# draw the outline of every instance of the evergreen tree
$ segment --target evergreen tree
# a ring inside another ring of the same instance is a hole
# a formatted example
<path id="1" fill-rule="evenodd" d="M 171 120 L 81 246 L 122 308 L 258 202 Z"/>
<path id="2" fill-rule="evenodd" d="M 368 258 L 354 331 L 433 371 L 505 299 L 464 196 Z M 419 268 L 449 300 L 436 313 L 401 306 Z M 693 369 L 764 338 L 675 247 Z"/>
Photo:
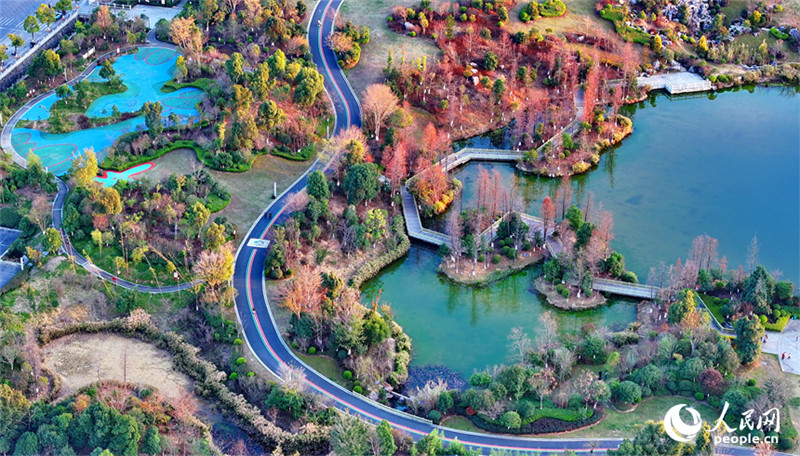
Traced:
<path id="1" fill-rule="evenodd" d="M 153 426 L 149 426 L 147 430 L 143 439 L 141 447 L 141 452 L 147 454 L 153 455 L 161 453 L 161 438 L 157 427 Z"/>
<path id="2" fill-rule="evenodd" d="M 309 174 L 307 181 L 307 189 L 309 196 L 317 198 L 319 200 L 328 200 L 330 197 L 330 192 L 327 180 L 322 172 L 317 170 Z"/>
<path id="3" fill-rule="evenodd" d="M 397 450 L 397 449 L 391 427 L 387 421 L 383 420 L 377 428 L 376 430 L 379 442 L 379 452 L 380 456 L 393 456 Z"/>
<path id="4" fill-rule="evenodd" d="M 734 327 L 736 334 L 736 346 L 738 354 L 742 364 L 749 364 L 757 360 L 761 353 L 762 347 L 762 338 L 764 333 L 764 329 L 759 319 L 756 315 L 751 315 L 747 317 L 743 317 L 736 321 Z"/>

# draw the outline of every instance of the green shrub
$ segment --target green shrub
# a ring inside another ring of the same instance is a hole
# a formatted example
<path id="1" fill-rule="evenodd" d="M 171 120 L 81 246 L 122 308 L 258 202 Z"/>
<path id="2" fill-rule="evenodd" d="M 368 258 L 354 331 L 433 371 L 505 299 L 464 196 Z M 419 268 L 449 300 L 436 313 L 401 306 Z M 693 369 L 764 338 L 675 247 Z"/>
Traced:
<path id="1" fill-rule="evenodd" d="M 564 15 L 566 11 L 566 5 L 560 0 L 547 0 L 544 2 L 539 4 L 538 8 L 539 10 L 539 14 L 544 17 L 556 17 Z"/>
<path id="2" fill-rule="evenodd" d="M 8 207 L 0 208 L 0 226 L 17 229 L 22 218 L 19 214 L 14 208 Z"/>
<path id="3" fill-rule="evenodd" d="M 313 144 L 309 144 L 302 148 L 299 153 L 293 153 L 287 146 L 280 145 L 270 150 L 270 154 L 276 156 L 294 161 L 306 161 L 312 158 L 316 152 Z"/>
<path id="4" fill-rule="evenodd" d="M 236 346 L 240 346 L 244 343 L 243 342 L 241 339 L 237 338 L 233 341 L 233 345 Z"/>
<path id="5" fill-rule="evenodd" d="M 428 418 L 435 424 L 439 424 L 442 416 L 440 411 L 435 410 L 431 410 L 428 415 Z"/>
<path id="6" fill-rule="evenodd" d="M 784 40 L 789 39 L 790 35 L 784 32 L 782 32 L 778 29 L 775 27 L 770 28 L 770 33 L 777 39 Z"/>
<path id="7" fill-rule="evenodd" d="M 753 387 L 757 385 L 757 380 L 752 378 L 750 379 L 748 379 L 746 384 L 750 387 Z"/>
<path id="8" fill-rule="evenodd" d="M 492 261 L 494 264 L 498 264 L 500 263 L 502 259 L 501 255 L 497 254 L 496 254 L 492 256 Z"/>
<path id="9" fill-rule="evenodd" d="M 235 380 L 238 379 L 238 373 L 234 372 L 233 372 L 229 375 L 229 379 L 231 380 Z"/>
<path id="10" fill-rule="evenodd" d="M 352 379 L 353 375 L 351 371 L 347 370 L 346 369 L 343 373 L 343 378 L 347 380 L 348 380 Z"/>
<path id="11" fill-rule="evenodd" d="M 362 266 L 353 276 L 350 280 L 350 287 L 359 288 L 363 283 L 377 275 L 382 269 L 403 256 L 410 250 L 410 243 L 409 239 L 404 233 L 400 233 L 401 240 L 395 249 L 388 252 L 380 257 L 372 259 Z"/>
<path id="12" fill-rule="evenodd" d="M 309 347 L 308 352 L 310 355 L 314 355 L 316 352 L 316 348 L 312 346 L 313 347 Z"/>
<path id="13" fill-rule="evenodd" d="M 355 385 L 353 389 L 353 391 L 359 394 L 363 394 L 363 389 L 361 385 Z"/>
<path id="14" fill-rule="evenodd" d="M 695 392 L 694 396 L 696 400 L 701 401 L 705 399 L 705 397 L 703 393 L 701 392 Z"/>
<path id="15" fill-rule="evenodd" d="M 785 437 L 780 437 L 778 441 L 778 449 L 782 451 L 786 451 L 791 449 L 795 446 L 795 442 Z"/>
<path id="16" fill-rule="evenodd" d="M 630 271 L 625 271 L 620 277 L 621 280 L 625 282 L 632 283 L 638 283 L 638 278 L 634 272 Z"/>
<path id="17" fill-rule="evenodd" d="M 238 357 L 235 362 L 237 366 L 240 365 L 244 364 L 246 363 L 246 359 L 243 357 Z"/>

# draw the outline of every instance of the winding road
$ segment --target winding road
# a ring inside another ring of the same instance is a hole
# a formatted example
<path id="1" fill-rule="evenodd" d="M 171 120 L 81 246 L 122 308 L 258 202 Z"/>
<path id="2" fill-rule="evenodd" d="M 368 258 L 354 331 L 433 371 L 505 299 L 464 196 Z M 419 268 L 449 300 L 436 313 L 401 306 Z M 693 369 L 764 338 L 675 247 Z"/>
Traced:
<path id="1" fill-rule="evenodd" d="M 303 190 L 309 173 L 315 170 L 327 171 L 328 165 L 317 160 L 302 176 L 267 207 L 245 237 L 237 253 L 233 282 L 237 291 L 236 310 L 247 344 L 261 363 L 277 377 L 282 365 L 297 367 L 305 373 L 309 389 L 330 399 L 338 409 L 348 410 L 374 422 L 386 419 L 393 427 L 410 434 L 415 440 L 437 429 L 446 441 L 457 440 L 469 447 L 479 447 L 486 453 L 493 449 L 532 451 L 554 453 L 569 449 L 581 453 L 603 454 L 606 450 L 615 448 L 621 443 L 621 439 L 579 439 L 557 438 L 548 439 L 474 433 L 436 426 L 429 421 L 382 405 L 363 396 L 344 389 L 305 364 L 296 357 L 282 338 L 267 300 L 264 276 L 264 262 L 269 248 L 257 247 L 252 241 L 265 239 L 270 227 L 286 219 L 288 202 L 291 195 Z M 320 0 L 313 11 L 309 23 L 308 36 L 314 62 L 325 79 L 325 89 L 334 106 L 336 119 L 334 134 L 352 125 L 361 126 L 361 108 L 357 98 L 337 62 L 335 55 L 325 42 L 325 38 L 332 33 L 337 12 L 343 0 Z M 742 455 L 754 454 L 751 449 L 736 447 L 717 448 L 717 454 Z"/>

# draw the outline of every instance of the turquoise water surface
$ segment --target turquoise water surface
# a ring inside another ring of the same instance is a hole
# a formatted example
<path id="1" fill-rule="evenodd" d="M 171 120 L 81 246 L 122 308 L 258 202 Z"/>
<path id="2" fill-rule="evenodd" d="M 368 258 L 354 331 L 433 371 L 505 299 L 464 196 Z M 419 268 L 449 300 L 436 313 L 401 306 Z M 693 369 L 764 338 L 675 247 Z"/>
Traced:
<path id="1" fill-rule="evenodd" d="M 744 90 L 675 99 L 659 94 L 627 111 L 634 121 L 634 133 L 616 149 L 602 156 L 599 166 L 584 175 L 573 178 L 574 198 L 582 202 L 591 191 L 596 203 L 613 212 L 615 238 L 612 246 L 624 254 L 628 265 L 644 281 L 651 265 L 685 259 L 694 237 L 704 233 L 719 239 L 719 254 L 727 257 L 729 269 L 745 263 L 751 237 L 757 235 L 760 247 L 759 259 L 770 271 L 781 270 L 785 279 L 800 282 L 800 96 L 791 90 L 776 88 L 757 88 L 750 92 Z M 585 322 L 617 328 L 635 319 L 635 304 L 621 300 L 591 311 L 568 313 L 553 310 L 530 291 L 531 281 L 540 273 L 534 267 L 484 289 L 455 285 L 435 275 L 439 259 L 432 249 L 414 243 L 408 256 L 383 271 L 363 287 L 365 304 L 382 289 L 382 300 L 391 304 L 398 321 L 413 340 L 413 365 L 443 364 L 464 374 L 510 360 L 507 337 L 512 327 L 522 326 L 533 339 L 537 333 L 538 317 L 544 309 L 555 311 L 562 330 L 577 330 Z M 514 183 L 531 213 L 538 214 L 543 197 L 554 194 L 559 182 L 517 174 L 512 165 L 500 163 L 472 163 L 456 171 L 456 177 L 464 183 L 463 200 L 455 202 L 457 210 L 474 204 L 478 166 L 499 170 L 508 189 Z"/>
<path id="2" fill-rule="evenodd" d="M 160 101 L 164 107 L 162 115 L 166 117 L 173 112 L 185 120 L 198 114 L 195 105 L 203 98 L 203 91 L 193 88 L 185 88 L 169 93 L 160 92 L 164 83 L 172 79 L 178 52 L 164 48 L 142 48 L 137 53 L 121 56 L 112 65 L 128 89 L 124 93 L 102 96 L 95 100 L 87 109 L 86 115 L 90 117 L 105 117 L 111 115 L 114 105 L 122 112 L 134 112 L 140 109 L 146 101 Z M 127 132 L 144 129 L 144 119 L 140 116 L 114 124 L 61 134 L 53 134 L 27 128 L 14 128 L 11 144 L 21 156 L 25 157 L 32 152 L 41 158 L 44 166 L 57 175 L 67 172 L 73 159 L 86 148 L 93 147 L 100 161 L 106 157 L 109 148 L 119 136 Z M 22 116 L 22 120 L 44 120 L 49 118 L 49 108 L 58 98 L 53 94 L 31 108 Z M 86 78 L 90 81 L 101 81 L 98 67 Z"/>

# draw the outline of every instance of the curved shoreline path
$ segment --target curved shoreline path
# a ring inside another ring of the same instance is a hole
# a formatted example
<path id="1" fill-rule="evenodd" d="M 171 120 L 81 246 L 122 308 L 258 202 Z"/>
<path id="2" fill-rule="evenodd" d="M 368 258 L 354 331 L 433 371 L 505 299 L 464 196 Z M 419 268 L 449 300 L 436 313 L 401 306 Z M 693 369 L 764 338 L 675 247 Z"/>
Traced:
<path id="1" fill-rule="evenodd" d="M 586 453 L 593 452 L 602 453 L 619 445 L 621 439 L 534 439 L 511 436 L 483 434 L 455 430 L 434 425 L 430 421 L 386 407 L 361 395 L 346 390 L 301 362 L 286 345 L 278 329 L 267 300 L 264 275 L 264 263 L 269 249 L 260 246 L 270 228 L 288 216 L 287 206 L 290 196 L 305 189 L 308 174 L 315 170 L 328 170 L 318 159 L 301 177 L 268 206 L 246 235 L 237 253 L 233 283 L 238 292 L 236 299 L 236 312 L 248 345 L 262 364 L 276 376 L 282 366 L 293 366 L 304 371 L 310 389 L 333 400 L 337 408 L 354 412 L 371 421 L 387 420 L 393 427 L 407 432 L 417 439 L 438 428 L 446 441 L 456 439 L 468 446 L 480 447 L 487 451 L 492 448 L 514 450 L 557 452 L 570 449 Z M 343 0 L 321 0 L 312 12 L 308 32 L 313 61 L 325 78 L 325 87 L 334 107 L 336 119 L 334 134 L 352 125 L 361 126 L 361 110 L 357 98 L 339 67 L 335 55 L 323 40 L 333 31 L 335 15 Z M 269 220 L 262 214 L 273 215 Z M 594 448 L 596 442 L 600 442 L 599 448 Z"/>
<path id="2" fill-rule="evenodd" d="M 233 283 L 238 292 L 236 299 L 236 312 L 247 344 L 261 363 L 276 376 L 282 366 L 291 366 L 304 371 L 309 389 L 331 399 L 338 409 L 354 412 L 371 421 L 387 420 L 392 427 L 408 432 L 415 440 L 437 429 L 446 441 L 457 439 L 467 447 L 481 447 L 486 454 L 491 449 L 500 449 L 556 453 L 568 449 L 584 454 L 602 454 L 608 449 L 617 448 L 622 439 L 549 439 L 475 433 L 436 426 L 427 420 L 386 407 L 361 395 L 348 391 L 317 372 L 298 359 L 287 346 L 280 333 L 266 297 L 264 263 L 269 249 L 263 241 L 270 228 L 288 217 L 288 202 L 291 196 L 305 188 L 308 174 L 315 170 L 327 171 L 328 166 L 317 159 L 305 173 L 268 206 L 246 235 L 237 252 Z M 325 78 L 325 87 L 334 107 L 336 118 L 334 134 L 352 125 L 361 126 L 361 110 L 357 98 L 338 65 L 335 55 L 323 42 L 332 31 L 335 17 L 342 0 L 320 0 L 311 14 L 308 33 L 313 60 Z M 727 447 L 717 449 L 718 454 L 727 454 L 736 456 L 753 454 L 752 449 Z"/>

